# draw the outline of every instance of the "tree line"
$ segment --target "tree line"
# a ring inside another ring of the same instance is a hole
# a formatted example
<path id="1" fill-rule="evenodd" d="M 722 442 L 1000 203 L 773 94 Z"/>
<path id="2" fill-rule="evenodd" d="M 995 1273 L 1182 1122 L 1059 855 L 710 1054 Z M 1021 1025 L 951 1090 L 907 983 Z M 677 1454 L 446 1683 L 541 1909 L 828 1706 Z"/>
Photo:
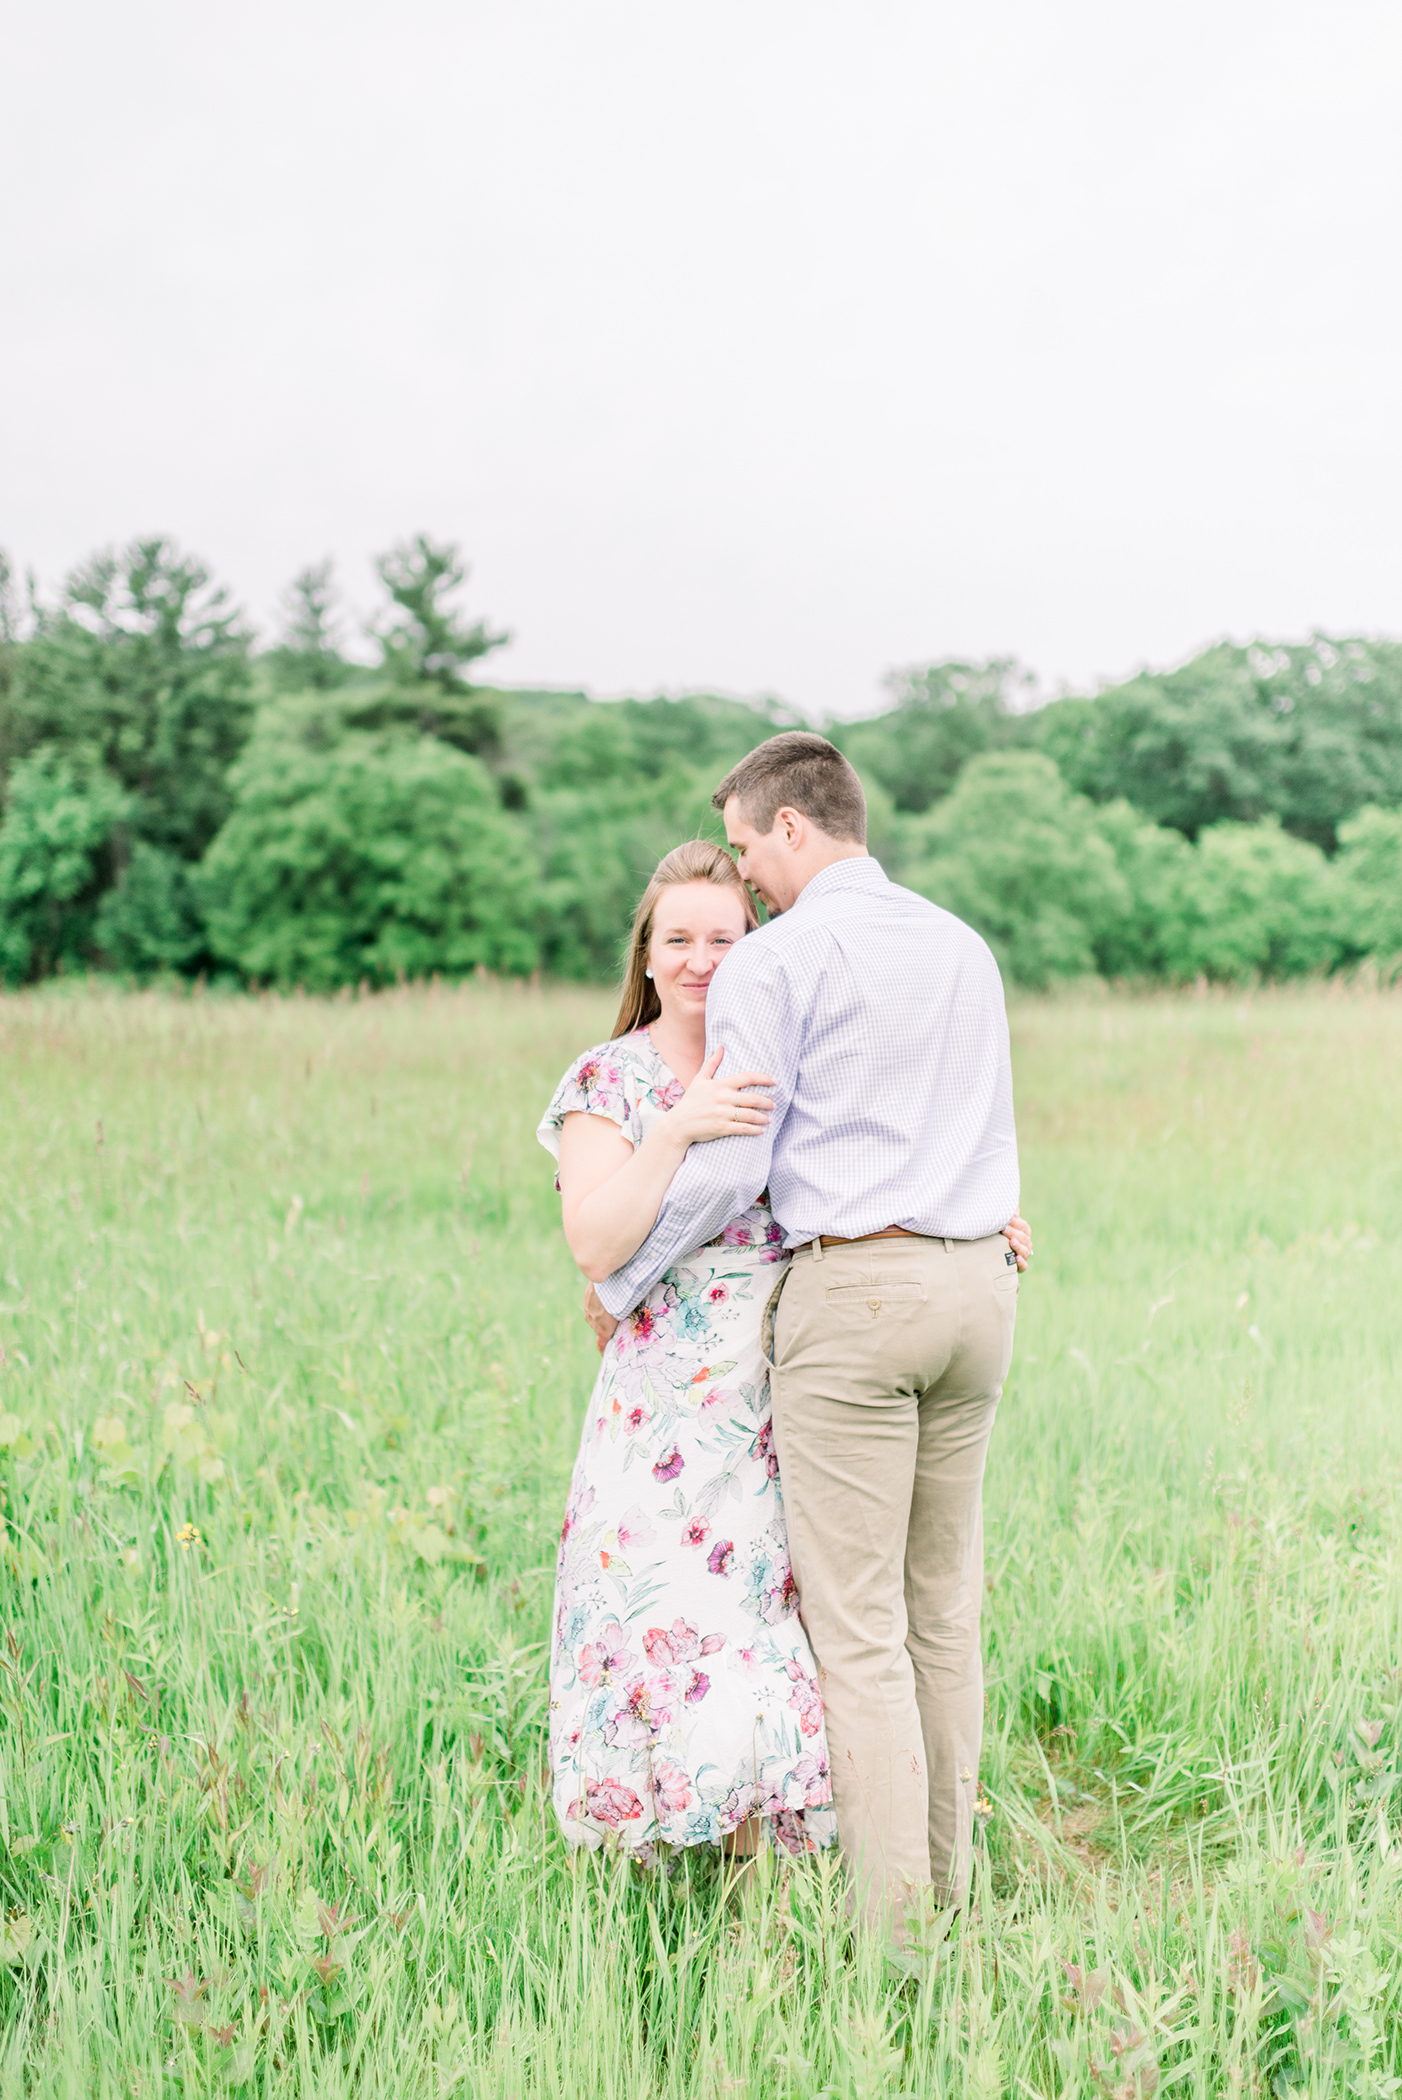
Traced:
<path id="1" fill-rule="evenodd" d="M 609 977 L 640 885 L 661 853 L 683 836 L 719 833 L 708 802 L 713 781 L 759 740 L 800 720 L 784 708 L 705 695 L 595 703 L 582 694 L 513 690 L 484 681 L 480 662 L 509 638 L 463 611 L 466 570 L 456 549 L 420 535 L 381 556 L 372 664 L 350 657 L 330 565 L 306 569 L 288 590 L 278 639 L 266 647 L 201 564 L 160 538 L 92 558 L 49 600 L 0 567 L 0 979 L 13 986 L 62 972 L 108 969 L 138 980 L 172 972 L 316 991 L 473 971 Z M 850 755 L 869 791 L 873 848 L 890 872 L 978 926 L 1014 981 L 1034 987 L 1087 973 L 1162 981 L 1274 979 L 1402 958 L 1402 643 L 1317 636 L 1302 645 L 1215 646 L 1181 668 L 1038 706 L 1030 674 L 1010 659 L 925 665 L 892 676 L 887 710 L 861 722 L 820 724 Z"/>

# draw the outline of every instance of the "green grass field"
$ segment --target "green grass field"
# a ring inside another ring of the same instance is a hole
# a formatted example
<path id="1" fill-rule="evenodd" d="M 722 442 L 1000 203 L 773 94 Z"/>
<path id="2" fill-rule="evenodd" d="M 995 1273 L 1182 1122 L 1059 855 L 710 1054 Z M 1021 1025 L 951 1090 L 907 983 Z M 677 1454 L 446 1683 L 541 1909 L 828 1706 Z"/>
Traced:
<path id="1" fill-rule="evenodd" d="M 594 1357 L 534 1122 L 560 1070 L 611 1018 L 604 994 L 481 988 L 328 1004 L 66 992 L 0 1000 L 0 1480 L 4 1517 L 0 1607 L 0 2093 L 651 2096 L 1390 2094 L 1402 2073 L 1402 1582 L 1399 1578 L 1402 998 L 1345 992 L 1023 1003 L 1013 1012 L 1026 1209 L 1039 1238 L 988 1479 L 986 1818 L 971 1912 L 904 1977 L 847 1942 L 833 1873 L 766 1863 L 755 1886 L 733 1891 L 710 1856 L 651 1874 L 566 1855 L 541 1794 L 545 1655 L 554 1537 Z"/>

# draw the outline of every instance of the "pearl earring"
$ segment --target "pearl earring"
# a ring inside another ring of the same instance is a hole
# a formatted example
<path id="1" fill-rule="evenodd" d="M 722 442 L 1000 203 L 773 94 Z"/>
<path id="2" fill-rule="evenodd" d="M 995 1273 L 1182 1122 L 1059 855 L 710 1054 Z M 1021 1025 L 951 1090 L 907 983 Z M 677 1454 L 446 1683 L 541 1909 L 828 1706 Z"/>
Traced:
<path id="1" fill-rule="evenodd" d="M 649 966 L 645 968 L 645 978 L 649 980 L 653 979 L 654 974 L 652 968 Z"/>

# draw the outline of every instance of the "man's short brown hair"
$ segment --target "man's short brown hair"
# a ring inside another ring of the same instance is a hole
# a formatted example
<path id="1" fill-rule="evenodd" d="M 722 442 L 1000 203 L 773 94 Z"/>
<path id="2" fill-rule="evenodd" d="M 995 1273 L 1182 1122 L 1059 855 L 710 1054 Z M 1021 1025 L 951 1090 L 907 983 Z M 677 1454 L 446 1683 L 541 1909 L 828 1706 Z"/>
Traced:
<path id="1" fill-rule="evenodd" d="M 713 807 L 723 812 L 728 799 L 738 798 L 745 821 L 763 836 L 772 831 L 778 810 L 786 806 L 803 813 L 820 831 L 837 840 L 866 844 L 866 803 L 860 780 L 852 765 L 830 741 L 810 731 L 788 731 L 772 737 L 754 749 L 727 774 L 712 796 Z"/>

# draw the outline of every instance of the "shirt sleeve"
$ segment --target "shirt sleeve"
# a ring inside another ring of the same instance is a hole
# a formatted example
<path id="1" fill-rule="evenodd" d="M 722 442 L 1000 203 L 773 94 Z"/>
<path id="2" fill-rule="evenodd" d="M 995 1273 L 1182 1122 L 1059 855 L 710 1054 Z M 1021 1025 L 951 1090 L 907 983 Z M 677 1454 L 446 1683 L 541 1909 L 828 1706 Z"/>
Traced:
<path id="1" fill-rule="evenodd" d="M 672 1181 L 651 1233 L 635 1254 L 596 1288 L 605 1308 L 620 1318 L 637 1304 L 676 1261 L 714 1238 L 729 1222 L 750 1207 L 767 1184 L 776 1135 L 792 1098 L 800 1044 L 792 1023 L 786 978 L 762 937 L 753 934 L 735 948 L 718 969 L 707 1002 L 707 1053 L 724 1046 L 720 1076 L 754 1069 L 773 1076 L 774 1113 L 764 1133 L 692 1144 Z"/>
<path id="2" fill-rule="evenodd" d="M 561 1080 L 538 1127 L 537 1139 L 559 1164 L 562 1126 L 568 1113 L 585 1113 L 603 1117 L 617 1125 L 621 1135 L 636 1147 L 641 1141 L 638 1076 L 625 1047 L 611 1042 L 587 1051 L 573 1063 Z M 557 1172 L 555 1185 L 558 1192 L 560 1186 Z"/>

